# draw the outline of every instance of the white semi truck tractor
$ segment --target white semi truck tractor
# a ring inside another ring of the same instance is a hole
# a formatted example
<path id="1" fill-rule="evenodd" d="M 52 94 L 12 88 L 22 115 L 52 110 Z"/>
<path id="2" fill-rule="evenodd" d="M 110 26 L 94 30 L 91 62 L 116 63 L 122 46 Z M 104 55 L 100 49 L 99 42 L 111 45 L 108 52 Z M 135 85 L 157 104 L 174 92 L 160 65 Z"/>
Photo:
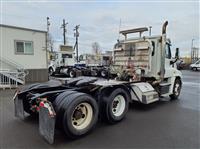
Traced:
<path id="1" fill-rule="evenodd" d="M 99 76 L 106 77 L 107 71 L 106 72 L 106 67 L 102 65 L 97 65 L 94 63 L 84 63 L 83 61 L 79 62 L 76 62 L 75 57 L 75 52 L 72 46 L 64 45 L 60 45 L 59 51 L 54 52 L 52 58 L 49 62 L 48 68 L 50 77 L 51 76 L 58 75 L 62 74 L 72 78 L 79 76 Z M 87 60 L 87 59 L 88 58 L 84 59 Z"/>
<path id="2" fill-rule="evenodd" d="M 178 56 L 178 49 L 176 52 L 176 59 L 172 59 L 171 51 L 170 47 L 171 43 L 166 34 L 166 29 L 168 22 L 164 22 L 162 29 L 162 34 L 159 36 L 142 37 L 142 32 L 147 31 L 147 28 L 140 28 L 122 31 L 120 33 L 124 35 L 125 39 L 118 42 L 115 46 L 113 56 L 113 64 L 110 68 L 110 73 L 118 76 L 113 79 L 101 79 L 94 77 L 79 77 L 71 79 L 62 85 L 60 82 L 52 81 L 45 83 L 39 83 L 33 84 L 23 89 L 17 91 L 13 97 L 15 105 L 15 115 L 20 118 L 24 118 L 25 112 L 31 115 L 39 115 L 39 132 L 51 145 L 54 141 L 54 135 L 55 129 L 60 129 L 70 138 L 78 138 L 83 136 L 90 132 L 95 126 L 99 118 L 109 123 L 116 123 L 121 121 L 125 117 L 129 107 L 129 102 L 136 101 L 145 104 L 150 104 L 159 101 L 161 97 L 165 97 L 170 96 L 172 100 L 178 99 L 181 91 L 182 83 L 182 77 L 181 72 L 176 69 L 175 63 Z M 128 39 L 127 34 L 140 33 L 140 37 L 132 39 Z"/>
<path id="3" fill-rule="evenodd" d="M 52 76 L 56 74 L 66 74 L 70 76 L 71 74 L 73 77 L 74 73 L 74 66 L 76 62 L 75 61 L 75 55 L 74 57 L 75 53 L 74 50 L 72 46 L 64 45 L 60 45 L 59 50 L 59 51 L 54 52 L 52 57 L 53 57 L 49 62 L 48 69 L 49 71 L 49 75 Z"/>

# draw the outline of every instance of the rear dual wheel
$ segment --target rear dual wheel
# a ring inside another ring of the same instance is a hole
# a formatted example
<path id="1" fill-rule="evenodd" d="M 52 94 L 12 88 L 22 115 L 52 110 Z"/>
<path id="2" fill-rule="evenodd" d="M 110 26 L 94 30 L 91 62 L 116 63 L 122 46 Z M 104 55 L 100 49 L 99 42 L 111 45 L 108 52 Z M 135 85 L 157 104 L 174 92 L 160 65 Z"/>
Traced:
<path id="1" fill-rule="evenodd" d="M 72 124 L 73 127 L 79 130 L 79 129 L 83 129 L 86 128 L 89 124 L 90 123 L 91 123 L 93 115 L 93 109 L 91 105 L 85 102 L 83 102 L 76 106 L 72 114 L 71 120 Z"/>
<path id="2" fill-rule="evenodd" d="M 129 103 L 130 99 L 130 97 L 127 92 L 124 89 L 120 88 L 116 88 L 118 89 L 114 89 L 107 97 L 105 96 L 104 95 L 101 105 L 102 103 L 102 112 L 103 118 L 106 122 L 111 123 L 116 123 L 122 120 L 125 116 L 128 110 Z"/>
<path id="3" fill-rule="evenodd" d="M 98 107 L 96 102 L 95 99 L 88 95 L 84 93 L 81 93 L 73 91 L 68 91 L 59 95 L 54 102 L 54 106 L 56 110 L 57 116 L 57 120 L 58 126 L 62 126 L 61 127 L 65 132 L 68 137 L 73 139 L 76 138 L 80 137 L 90 132 L 94 127 L 98 119 Z"/>
<path id="4" fill-rule="evenodd" d="M 72 78 L 76 77 L 76 73 L 75 70 L 71 69 L 69 72 L 70 79 L 71 78 Z"/>
<path id="5" fill-rule="evenodd" d="M 54 76 L 55 73 L 52 67 L 50 67 L 49 70 L 49 74 L 50 76 Z"/>
<path id="6" fill-rule="evenodd" d="M 106 70 L 102 70 L 101 73 L 101 77 L 107 77 L 108 76 L 108 72 Z"/>

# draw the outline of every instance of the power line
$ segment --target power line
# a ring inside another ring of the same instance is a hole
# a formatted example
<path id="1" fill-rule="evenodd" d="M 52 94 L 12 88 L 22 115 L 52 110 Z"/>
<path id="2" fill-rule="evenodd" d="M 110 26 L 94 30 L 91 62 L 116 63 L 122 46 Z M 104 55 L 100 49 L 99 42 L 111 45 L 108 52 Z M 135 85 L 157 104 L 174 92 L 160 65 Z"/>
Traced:
<path id="1" fill-rule="evenodd" d="M 92 47 L 92 43 L 90 44 L 85 43 L 81 42 L 78 42 L 78 44 L 84 46 L 88 47 Z M 113 45 L 110 47 L 105 47 L 100 45 L 101 48 L 106 49 L 110 49 L 114 46 Z M 62 40 L 53 40 L 56 42 L 62 42 Z M 70 42 L 73 43 L 73 41 Z M 69 37 L 68 36 L 68 38 L 69 38 Z M 72 39 L 72 38 L 71 37 L 71 39 Z M 73 37 L 73 39 L 74 39 L 74 38 Z M 74 48 L 75 48 L 75 47 L 74 46 Z"/>

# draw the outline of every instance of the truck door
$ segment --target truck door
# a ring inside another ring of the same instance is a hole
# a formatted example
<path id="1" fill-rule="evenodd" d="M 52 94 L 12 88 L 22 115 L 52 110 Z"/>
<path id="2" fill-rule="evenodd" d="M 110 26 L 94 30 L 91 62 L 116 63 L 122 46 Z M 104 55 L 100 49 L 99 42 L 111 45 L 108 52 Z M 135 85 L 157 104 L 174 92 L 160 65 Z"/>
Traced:
<path id="1" fill-rule="evenodd" d="M 170 44 L 167 43 L 166 45 L 165 52 L 165 73 L 164 78 L 168 78 L 171 77 L 172 73 L 172 65 L 170 65 L 171 57 L 171 51 Z"/>

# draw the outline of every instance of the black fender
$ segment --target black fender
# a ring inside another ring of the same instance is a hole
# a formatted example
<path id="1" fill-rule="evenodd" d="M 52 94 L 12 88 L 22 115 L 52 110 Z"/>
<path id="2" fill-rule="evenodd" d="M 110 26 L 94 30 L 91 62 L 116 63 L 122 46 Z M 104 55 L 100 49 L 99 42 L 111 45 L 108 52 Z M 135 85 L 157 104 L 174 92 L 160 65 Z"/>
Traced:
<path id="1" fill-rule="evenodd" d="M 109 95 L 114 89 L 121 88 L 125 90 L 129 96 L 129 102 L 132 102 L 131 98 L 130 89 L 131 91 L 130 86 L 125 85 L 123 84 L 119 84 L 121 85 L 117 85 L 111 86 L 102 87 L 98 90 L 97 97 L 97 101 L 100 102 L 101 101 L 101 97 L 105 95 L 105 94 Z"/>

